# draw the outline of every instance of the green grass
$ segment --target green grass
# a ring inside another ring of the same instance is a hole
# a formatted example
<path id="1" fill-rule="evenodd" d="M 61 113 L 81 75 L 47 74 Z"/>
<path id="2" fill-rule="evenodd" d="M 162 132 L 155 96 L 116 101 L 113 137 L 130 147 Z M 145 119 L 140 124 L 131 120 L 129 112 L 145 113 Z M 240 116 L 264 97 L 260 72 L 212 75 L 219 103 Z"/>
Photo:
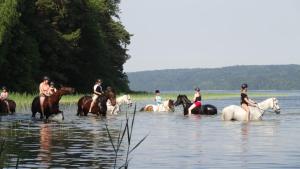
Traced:
<path id="1" fill-rule="evenodd" d="M 11 93 L 9 97 L 11 99 L 15 101 L 17 105 L 17 107 L 30 106 L 32 102 L 32 101 L 37 95 L 38 94 L 18 93 Z M 235 93 L 214 93 L 202 92 L 202 97 L 204 100 L 207 99 L 223 99 L 234 98 L 238 98 L 240 97 L 240 93 L 239 92 Z M 71 95 L 67 95 L 63 96 L 60 102 L 62 104 L 76 104 L 80 98 L 87 94 L 75 94 Z M 138 101 L 149 100 L 153 100 L 155 95 L 152 93 L 133 93 L 131 94 L 130 94 L 132 99 L 134 102 Z M 171 99 L 175 100 L 179 94 L 184 94 L 188 96 L 188 98 L 192 99 L 193 95 L 193 93 L 162 93 L 161 96 L 165 99 Z M 260 93 L 251 93 L 250 91 L 249 95 L 251 98 L 264 97 L 271 97 L 286 96 L 288 95 L 282 94 L 278 95 L 280 94 Z M 120 94 L 120 96 L 122 95 L 124 94 Z"/>

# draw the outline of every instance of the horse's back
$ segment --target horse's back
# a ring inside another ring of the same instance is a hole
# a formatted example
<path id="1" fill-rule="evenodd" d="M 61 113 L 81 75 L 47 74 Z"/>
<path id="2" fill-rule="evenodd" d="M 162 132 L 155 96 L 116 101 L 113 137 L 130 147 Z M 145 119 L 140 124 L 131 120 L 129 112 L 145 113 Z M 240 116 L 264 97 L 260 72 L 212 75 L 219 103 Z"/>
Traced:
<path id="1" fill-rule="evenodd" d="M 206 104 L 201 107 L 202 111 L 203 114 L 208 115 L 213 115 L 217 114 L 217 109 L 214 105 L 208 104 Z"/>

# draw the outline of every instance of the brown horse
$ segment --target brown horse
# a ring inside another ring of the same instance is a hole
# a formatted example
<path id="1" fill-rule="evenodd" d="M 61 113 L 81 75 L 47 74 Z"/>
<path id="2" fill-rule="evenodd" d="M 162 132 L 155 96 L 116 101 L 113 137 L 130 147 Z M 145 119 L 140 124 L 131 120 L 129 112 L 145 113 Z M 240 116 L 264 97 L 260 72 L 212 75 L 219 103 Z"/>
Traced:
<path id="1" fill-rule="evenodd" d="M 63 116 L 63 112 L 59 110 L 59 102 L 62 96 L 68 94 L 74 93 L 74 88 L 68 87 L 62 87 L 56 91 L 54 94 L 45 98 L 43 105 L 44 110 L 44 114 L 46 117 L 47 120 L 52 114 L 55 114 L 62 113 Z M 40 114 L 40 119 L 42 119 L 44 118 L 42 112 L 41 114 L 41 109 L 39 96 L 35 97 L 32 103 L 32 108 L 31 106 L 32 113 L 32 117 L 36 118 L 35 117 L 35 116 L 38 111 L 41 115 Z"/>
<path id="2" fill-rule="evenodd" d="M 0 113 L 8 114 L 9 113 L 15 113 L 16 108 L 16 104 L 15 101 L 8 99 L 4 99 L 6 100 L 0 100 Z"/>
<path id="3" fill-rule="evenodd" d="M 116 104 L 116 93 L 112 88 L 108 87 L 106 91 L 100 96 L 99 96 L 94 105 L 92 108 L 91 113 L 98 115 L 106 116 L 107 108 L 107 100 L 110 100 L 113 106 L 117 105 Z M 79 99 L 78 104 L 77 117 L 78 115 L 83 116 L 87 116 L 90 106 L 90 105 L 92 101 L 92 97 L 90 96 L 84 96 Z"/>

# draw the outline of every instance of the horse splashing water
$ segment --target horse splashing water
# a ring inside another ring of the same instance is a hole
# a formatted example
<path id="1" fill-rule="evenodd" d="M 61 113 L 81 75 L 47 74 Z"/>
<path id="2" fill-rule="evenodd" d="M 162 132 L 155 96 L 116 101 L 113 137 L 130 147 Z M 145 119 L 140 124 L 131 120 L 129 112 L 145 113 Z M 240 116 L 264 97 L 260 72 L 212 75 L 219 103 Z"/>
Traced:
<path id="1" fill-rule="evenodd" d="M 62 96 L 68 94 L 74 93 L 74 88 L 68 87 L 62 87 L 59 89 L 54 93 L 51 96 L 47 96 L 44 101 L 43 105 L 44 111 L 44 115 L 41 110 L 41 109 L 39 96 L 35 97 L 32 103 L 31 109 L 32 113 L 32 117 L 35 118 L 37 112 L 41 113 L 40 117 L 41 121 L 45 115 L 47 120 L 51 115 L 56 115 L 61 113 L 62 121 L 64 117 L 63 114 L 63 112 L 59 110 L 59 102 Z"/>
<path id="2" fill-rule="evenodd" d="M 174 101 L 170 99 L 168 100 L 162 102 L 164 103 L 157 105 L 149 104 L 141 108 L 140 111 L 153 112 L 174 112 L 175 110 L 174 105 Z"/>
<path id="3" fill-rule="evenodd" d="M 209 115 L 213 115 L 217 114 L 217 108 L 214 106 L 210 104 L 206 104 L 199 107 L 195 108 L 192 110 L 192 114 L 196 114 Z M 188 114 L 188 110 L 189 108 L 193 103 L 188 99 L 186 95 L 178 95 L 177 99 L 174 105 L 176 106 L 181 105 L 183 105 L 184 111 L 184 115 L 186 115 Z"/>
<path id="4" fill-rule="evenodd" d="M 270 98 L 258 103 L 256 107 L 249 106 L 250 110 L 250 120 L 261 120 L 264 113 L 266 111 L 269 109 L 273 109 L 274 112 L 278 114 L 280 113 L 280 108 L 278 102 L 279 101 L 275 98 Z M 247 120 L 246 111 L 239 106 L 233 105 L 232 105 L 225 107 L 222 111 L 222 120 L 228 121 L 230 120 L 245 121 Z"/>
<path id="5" fill-rule="evenodd" d="M 107 101 L 107 112 L 110 114 L 118 114 L 120 111 L 120 106 L 124 104 L 128 105 L 128 107 L 132 106 L 132 103 L 131 96 L 128 94 L 121 96 L 116 99 L 116 103 L 115 106 L 112 106 L 112 105 L 110 100 Z"/>
<path id="6" fill-rule="evenodd" d="M 100 116 L 98 115 L 106 116 L 107 110 L 107 101 L 109 100 L 112 106 L 115 106 L 116 104 L 116 93 L 113 89 L 109 88 L 103 93 L 103 94 L 99 96 L 94 105 L 92 108 L 91 113 Z M 90 105 L 92 101 L 92 97 L 90 96 L 84 96 L 80 98 L 77 104 L 78 105 L 77 114 L 77 115 L 84 116 L 82 115 L 87 116 L 90 106 Z"/>

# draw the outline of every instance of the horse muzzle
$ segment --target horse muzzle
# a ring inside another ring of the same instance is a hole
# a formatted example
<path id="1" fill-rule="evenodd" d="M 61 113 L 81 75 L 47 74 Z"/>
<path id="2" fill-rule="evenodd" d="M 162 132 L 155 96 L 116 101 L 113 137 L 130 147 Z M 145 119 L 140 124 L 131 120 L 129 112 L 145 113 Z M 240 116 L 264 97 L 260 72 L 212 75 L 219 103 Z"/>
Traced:
<path id="1" fill-rule="evenodd" d="M 280 114 L 281 110 L 280 112 L 280 109 L 279 109 L 275 110 L 276 115 L 277 114 Z"/>

